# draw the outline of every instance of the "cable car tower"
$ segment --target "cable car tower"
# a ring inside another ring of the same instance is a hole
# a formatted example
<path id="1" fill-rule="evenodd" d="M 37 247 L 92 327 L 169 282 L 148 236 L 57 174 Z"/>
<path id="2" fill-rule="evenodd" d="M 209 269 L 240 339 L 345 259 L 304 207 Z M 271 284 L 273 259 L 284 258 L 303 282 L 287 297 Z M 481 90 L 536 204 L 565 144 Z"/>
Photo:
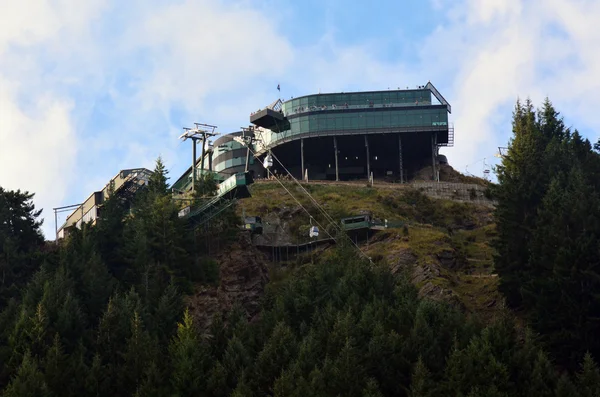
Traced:
<path id="1" fill-rule="evenodd" d="M 490 168 L 488 164 L 487 165 L 486 160 L 484 157 L 483 162 L 483 169 L 484 167 L 483 173 L 483 179 L 489 182 L 490 178 Z"/>
<path id="2" fill-rule="evenodd" d="M 505 157 L 506 157 L 508 149 L 507 147 L 498 147 L 498 153 L 494 155 L 495 157 L 503 159 Z"/>
<path id="3" fill-rule="evenodd" d="M 207 138 L 219 135 L 215 130 L 218 126 L 200 123 L 194 123 L 196 127 L 192 128 L 183 127 L 184 133 L 178 138 L 184 141 L 188 139 L 192 140 L 193 153 L 192 172 L 192 192 L 195 192 L 196 180 L 196 146 L 198 140 L 202 141 L 201 164 L 201 174 L 204 174 L 204 161 L 207 144 Z"/>

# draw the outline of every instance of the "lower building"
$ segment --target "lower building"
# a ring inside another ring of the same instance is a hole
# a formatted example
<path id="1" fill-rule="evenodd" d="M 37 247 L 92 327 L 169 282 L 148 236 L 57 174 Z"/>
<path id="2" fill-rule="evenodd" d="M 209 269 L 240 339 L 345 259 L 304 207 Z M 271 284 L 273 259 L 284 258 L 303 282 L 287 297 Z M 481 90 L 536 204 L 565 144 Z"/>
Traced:
<path id="1" fill-rule="evenodd" d="M 103 202 L 112 194 L 121 197 L 127 205 L 131 204 L 135 195 L 140 188 L 147 185 L 152 171 L 144 168 L 122 170 L 106 184 L 102 190 L 94 192 L 81 204 L 76 207 L 71 214 L 67 216 L 65 223 L 57 229 L 57 239 L 65 238 L 74 228 L 81 228 L 82 223 L 89 223 L 94 224 L 101 218 Z"/>

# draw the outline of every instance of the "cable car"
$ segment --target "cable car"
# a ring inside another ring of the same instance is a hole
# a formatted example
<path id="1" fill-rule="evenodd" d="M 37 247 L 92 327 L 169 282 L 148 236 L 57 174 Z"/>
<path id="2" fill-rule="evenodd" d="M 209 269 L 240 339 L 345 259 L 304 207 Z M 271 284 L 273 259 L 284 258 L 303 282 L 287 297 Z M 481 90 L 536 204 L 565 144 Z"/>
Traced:
<path id="1" fill-rule="evenodd" d="M 267 154 L 263 162 L 264 169 L 265 168 L 269 168 L 273 166 L 273 160 L 271 154 Z"/>
<path id="2" fill-rule="evenodd" d="M 319 230 L 317 226 L 311 226 L 309 230 L 309 235 L 311 238 L 314 237 L 318 237 L 319 233 Z"/>

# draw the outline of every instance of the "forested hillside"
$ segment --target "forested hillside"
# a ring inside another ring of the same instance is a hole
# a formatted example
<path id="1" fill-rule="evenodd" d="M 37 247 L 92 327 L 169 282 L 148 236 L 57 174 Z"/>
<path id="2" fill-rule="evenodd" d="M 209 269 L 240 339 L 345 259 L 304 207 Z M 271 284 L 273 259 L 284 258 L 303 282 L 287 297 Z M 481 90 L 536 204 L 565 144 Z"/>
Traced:
<path id="1" fill-rule="evenodd" d="M 260 313 L 251 320 L 241 304 L 215 315 L 208 330 L 196 326 L 185 298 L 200 287 L 219 284 L 219 264 L 207 249 L 207 237 L 225 247 L 238 239 L 237 217 L 233 208 L 208 227 L 194 231 L 177 215 L 179 203 L 170 196 L 166 171 L 160 159 L 147 189 L 137 197 L 132 212 L 114 197 L 106 202 L 98 226 L 85 226 L 58 245 L 43 240 L 32 193 L 0 189 L 0 389 L 5 396 L 432 396 L 600 396 L 598 307 L 600 215 L 600 154 L 590 143 L 566 127 L 548 101 L 539 112 L 528 102 L 516 105 L 510 149 L 497 173 L 499 182 L 491 191 L 498 201 L 492 226 L 477 220 L 483 214 L 469 204 L 445 203 L 437 207 L 433 201 L 411 190 L 395 195 L 353 192 L 350 204 L 326 189 L 319 198 L 336 217 L 375 204 L 388 216 L 410 221 L 410 226 L 384 232 L 364 248 L 373 261 L 363 259 L 347 239 L 337 234 L 337 245 L 321 255 L 288 267 L 269 282 L 260 303 Z M 494 311 L 482 316 L 478 300 L 477 278 L 463 280 L 468 259 L 498 273 L 499 287 L 509 307 L 496 302 Z M 429 281 L 433 287 L 453 288 L 462 304 L 428 297 L 408 268 L 431 272 L 432 258 L 443 258 L 450 250 L 457 257 Z M 259 202 L 268 211 L 281 210 L 284 205 L 272 194 Z M 487 237 L 494 240 L 495 261 L 487 260 Z M 203 181 L 199 195 L 215 189 L 209 181 Z M 306 228 L 300 221 L 292 220 L 293 229 Z M 248 209 L 262 211 L 250 201 Z"/>

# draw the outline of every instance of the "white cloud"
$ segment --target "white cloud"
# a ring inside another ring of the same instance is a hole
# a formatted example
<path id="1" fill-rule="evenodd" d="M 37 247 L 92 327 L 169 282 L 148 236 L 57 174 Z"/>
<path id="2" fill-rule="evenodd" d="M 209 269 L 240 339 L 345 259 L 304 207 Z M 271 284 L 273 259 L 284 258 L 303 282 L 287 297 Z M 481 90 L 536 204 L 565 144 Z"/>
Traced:
<path id="1" fill-rule="evenodd" d="M 274 100 L 276 83 L 282 82 L 282 96 L 361 89 L 381 89 L 412 86 L 431 80 L 453 105 L 456 134 L 455 148 L 444 151 L 459 171 L 466 165 L 493 154 L 497 146 L 505 143 L 510 133 L 510 114 L 516 98 L 530 96 L 538 104 L 547 94 L 573 125 L 588 130 L 600 127 L 600 121 L 594 118 L 600 84 L 600 54 L 595 51 L 600 35 L 595 26 L 600 17 L 600 2 L 589 0 L 549 0 L 541 3 L 518 0 L 431 0 L 436 12 L 445 14 L 445 20 L 431 32 L 418 39 L 398 37 L 418 50 L 415 61 L 383 55 L 390 36 L 381 41 L 342 43 L 336 35 L 337 26 L 322 34 L 322 39 L 307 46 L 295 47 L 286 27 L 265 10 L 257 9 L 252 2 L 181 1 L 175 2 L 115 2 L 59 0 L 0 2 L 0 185 L 12 188 L 23 188 L 36 192 L 37 204 L 46 208 L 46 234 L 51 238 L 53 230 L 50 207 L 79 201 L 101 186 L 121 168 L 151 166 L 160 153 L 171 168 L 173 177 L 188 165 L 189 151 L 177 139 L 179 129 L 196 121 L 218 124 L 223 132 L 248 124 L 248 113 Z M 281 15 L 287 15 L 287 21 L 295 21 L 282 4 Z"/>
<path id="2" fill-rule="evenodd" d="M 269 76 L 274 79 L 281 75 L 293 59 L 293 52 L 288 42 L 277 30 L 273 20 L 249 7 L 241 4 L 227 6 L 219 2 L 209 1 L 189 1 L 145 10 L 141 12 L 138 25 L 133 25 L 125 36 L 124 51 L 145 49 L 152 63 L 139 66 L 145 79 L 138 96 L 146 108 L 171 106 L 175 101 L 191 111 L 201 111 L 206 95 L 217 92 L 231 92 L 230 100 L 236 101 L 238 95 L 254 85 L 251 79 Z"/>
<path id="3" fill-rule="evenodd" d="M 3 187 L 10 189 L 21 189 L 36 193 L 35 201 L 37 208 L 45 208 L 44 216 L 50 219 L 51 206 L 61 202 L 65 195 L 65 189 L 71 176 L 76 150 L 76 139 L 70 118 L 71 102 L 54 99 L 50 96 L 37 98 L 27 113 L 17 106 L 14 100 L 14 91 L 10 91 L 10 85 L 0 77 L 0 182 Z M 47 235 L 51 229 L 48 224 L 44 229 Z"/>
<path id="4" fill-rule="evenodd" d="M 555 0 L 544 2 L 533 2 L 518 0 L 468 0 L 462 3 L 446 2 L 448 19 L 426 41 L 421 57 L 436 54 L 431 61 L 432 81 L 441 81 L 447 97 L 453 105 L 456 134 L 455 148 L 446 151 L 452 164 L 463 172 L 466 165 L 491 155 L 497 146 L 505 145 L 509 137 L 511 112 L 517 98 L 530 97 L 538 106 L 547 95 L 570 123 L 581 129 L 598 129 L 600 122 L 593 117 L 594 111 L 600 104 L 595 95 L 600 88 L 600 54 L 593 50 L 600 37 L 600 32 L 595 27 L 596 21 L 600 20 L 600 3 L 593 1 L 577 1 Z M 589 136 L 594 141 L 597 136 Z"/>
<path id="5" fill-rule="evenodd" d="M 41 0 L 33 0 L 21 2 L 0 2 L 0 55 L 2 59 L 0 66 L 0 182 L 4 188 L 28 190 L 36 194 L 35 201 L 37 208 L 44 208 L 45 219 L 44 232 L 50 238 L 53 234 L 53 227 L 50 223 L 51 207 L 59 204 L 64 198 L 68 184 L 72 177 L 77 149 L 77 137 L 74 130 L 72 116 L 73 102 L 71 98 L 60 95 L 46 87 L 43 76 L 45 72 L 30 49 L 52 50 L 59 47 L 57 43 L 64 45 L 74 42 L 73 38 L 78 36 L 79 43 L 87 28 L 84 23 L 98 10 L 97 2 L 70 4 L 64 1 L 52 2 Z"/>

